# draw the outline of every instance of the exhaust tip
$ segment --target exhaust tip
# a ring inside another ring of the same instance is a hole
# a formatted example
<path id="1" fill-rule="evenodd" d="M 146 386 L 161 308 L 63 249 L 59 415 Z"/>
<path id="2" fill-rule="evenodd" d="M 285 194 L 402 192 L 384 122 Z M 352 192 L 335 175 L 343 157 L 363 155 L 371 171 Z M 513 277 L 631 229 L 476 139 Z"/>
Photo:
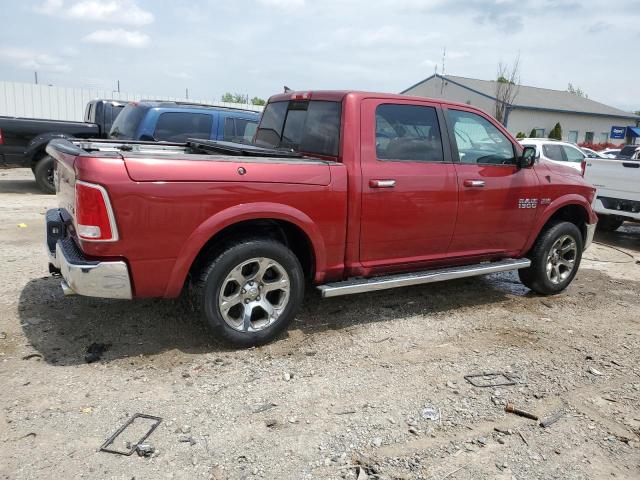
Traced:
<path id="1" fill-rule="evenodd" d="M 64 295 L 67 296 L 75 295 L 76 293 L 68 284 L 64 279 L 62 282 L 61 280 L 61 287 Z"/>

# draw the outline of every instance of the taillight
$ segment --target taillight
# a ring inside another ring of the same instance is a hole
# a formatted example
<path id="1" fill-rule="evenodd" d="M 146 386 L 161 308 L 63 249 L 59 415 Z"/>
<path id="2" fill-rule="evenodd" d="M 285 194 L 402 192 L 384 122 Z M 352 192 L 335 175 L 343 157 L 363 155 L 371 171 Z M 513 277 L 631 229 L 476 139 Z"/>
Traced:
<path id="1" fill-rule="evenodd" d="M 581 163 L 581 173 L 584 178 L 584 176 L 586 168 L 586 160 L 583 159 Z"/>
<path id="2" fill-rule="evenodd" d="M 4 143 L 4 139 L 1 128 L 0 131 L 0 145 L 3 145 Z"/>
<path id="3" fill-rule="evenodd" d="M 75 190 L 75 209 L 76 231 L 80 239 L 91 241 L 114 241 L 118 240 L 118 234 L 109 198 L 107 193 L 103 186 L 80 181 L 76 181 Z"/>

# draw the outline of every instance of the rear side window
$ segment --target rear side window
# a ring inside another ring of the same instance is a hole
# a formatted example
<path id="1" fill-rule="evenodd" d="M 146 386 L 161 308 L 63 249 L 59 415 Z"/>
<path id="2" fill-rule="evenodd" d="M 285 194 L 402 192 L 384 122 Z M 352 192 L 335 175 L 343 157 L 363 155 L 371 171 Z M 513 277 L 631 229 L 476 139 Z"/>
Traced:
<path id="1" fill-rule="evenodd" d="M 223 140 L 226 141 L 240 143 L 250 143 L 252 140 L 257 128 L 257 121 L 253 121 L 245 119 L 229 117 L 226 117 L 224 121 L 224 127 Z"/>
<path id="2" fill-rule="evenodd" d="M 385 160 L 434 162 L 442 162 L 444 159 L 439 125 L 435 108 L 424 106 L 392 104 L 381 104 L 376 109 L 376 153 L 378 159 Z"/>
<path id="3" fill-rule="evenodd" d="M 134 104 L 129 104 L 120 112 L 112 126 L 109 134 L 109 138 L 124 140 L 134 140 L 139 125 L 149 108 Z"/>
<path id="4" fill-rule="evenodd" d="M 544 156 L 552 160 L 561 161 L 565 161 L 563 154 L 561 145 L 551 144 L 545 144 L 543 146 Z"/>
<path id="5" fill-rule="evenodd" d="M 568 161 L 571 162 L 575 162 L 580 163 L 585 157 L 585 155 L 581 152 L 575 148 L 568 146 L 564 146 L 563 144 L 562 148 L 563 148 L 566 155 Z"/>
<path id="6" fill-rule="evenodd" d="M 160 115 L 155 129 L 154 136 L 155 140 L 163 141 L 183 143 L 189 138 L 210 139 L 212 127 L 212 115 L 183 112 L 167 112 Z"/>
<path id="7" fill-rule="evenodd" d="M 338 156 L 339 152 L 340 123 L 341 115 L 341 102 L 327 101 L 311 100 L 313 101 L 286 101 L 269 103 L 263 112 L 262 119 L 256 134 L 256 144 L 277 148 L 285 148 L 307 153 L 329 156 Z"/>

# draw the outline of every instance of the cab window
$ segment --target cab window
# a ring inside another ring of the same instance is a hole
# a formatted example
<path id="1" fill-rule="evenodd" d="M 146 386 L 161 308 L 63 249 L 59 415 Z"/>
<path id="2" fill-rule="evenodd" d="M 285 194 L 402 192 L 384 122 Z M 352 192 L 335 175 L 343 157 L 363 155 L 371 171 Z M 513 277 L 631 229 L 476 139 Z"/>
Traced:
<path id="1" fill-rule="evenodd" d="M 376 150 L 377 158 L 381 160 L 429 162 L 443 162 L 444 160 L 440 129 L 435 108 L 424 106 L 397 104 L 381 104 L 376 109 Z"/>
<path id="2" fill-rule="evenodd" d="M 563 155 L 562 146 L 555 144 L 546 144 L 543 146 L 544 156 L 552 160 L 559 161 L 566 161 Z"/>
<path id="3" fill-rule="evenodd" d="M 516 157 L 513 144 L 501 131 L 485 118 L 477 114 L 465 111 L 453 110 L 447 110 L 448 117 L 452 128 L 458 152 L 458 160 L 462 163 L 497 165 L 516 165 Z"/>

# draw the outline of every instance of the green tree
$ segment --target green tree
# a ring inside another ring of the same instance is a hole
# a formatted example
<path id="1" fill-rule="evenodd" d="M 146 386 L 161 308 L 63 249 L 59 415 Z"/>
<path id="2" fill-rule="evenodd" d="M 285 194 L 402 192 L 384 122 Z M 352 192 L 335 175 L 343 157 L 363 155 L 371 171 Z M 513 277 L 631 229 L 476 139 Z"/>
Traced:
<path id="1" fill-rule="evenodd" d="M 253 97 L 251 100 L 251 104 L 254 105 L 262 106 L 266 104 L 266 102 L 264 99 L 257 97 Z"/>
<path id="2" fill-rule="evenodd" d="M 530 138 L 536 138 L 536 130 L 537 129 L 533 128 L 530 133 L 529 139 Z"/>
<path id="3" fill-rule="evenodd" d="M 226 93 L 222 95 L 221 100 L 222 102 L 231 103 L 235 103 L 244 104 L 248 103 L 248 96 L 242 95 L 244 94 L 239 94 L 237 93 L 233 94 L 229 92 L 226 92 Z"/>
<path id="4" fill-rule="evenodd" d="M 574 87 L 571 82 L 570 84 L 569 82 L 567 90 L 568 92 L 580 97 L 585 98 L 589 98 L 587 94 L 579 87 Z"/>
<path id="5" fill-rule="evenodd" d="M 549 138 L 555 139 L 558 140 L 562 140 L 562 129 L 560 124 L 558 121 L 549 134 Z"/>
<path id="6" fill-rule="evenodd" d="M 516 138 L 519 139 L 526 138 L 526 134 L 523 132 L 519 131 L 516 135 Z"/>

